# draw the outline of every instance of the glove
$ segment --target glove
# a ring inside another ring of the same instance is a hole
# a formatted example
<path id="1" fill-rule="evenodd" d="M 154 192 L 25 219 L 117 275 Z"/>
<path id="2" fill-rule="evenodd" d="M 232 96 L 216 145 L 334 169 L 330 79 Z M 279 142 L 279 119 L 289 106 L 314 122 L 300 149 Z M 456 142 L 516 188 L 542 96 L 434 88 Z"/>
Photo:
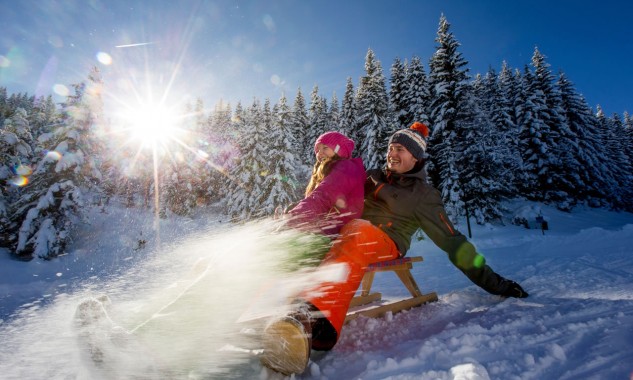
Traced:
<path id="1" fill-rule="evenodd" d="M 504 297 L 523 298 L 527 298 L 529 294 L 517 283 L 511 280 L 505 280 L 505 284 L 504 284 L 506 288 L 500 295 Z"/>

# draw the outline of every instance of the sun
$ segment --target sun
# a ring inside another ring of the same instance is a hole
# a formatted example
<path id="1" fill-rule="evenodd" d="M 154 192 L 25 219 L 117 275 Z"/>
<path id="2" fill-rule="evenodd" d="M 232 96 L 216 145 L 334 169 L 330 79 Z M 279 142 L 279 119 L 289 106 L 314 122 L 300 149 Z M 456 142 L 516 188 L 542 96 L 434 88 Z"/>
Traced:
<path id="1" fill-rule="evenodd" d="M 129 137 L 139 141 L 144 145 L 151 146 L 164 145 L 169 141 L 177 137 L 179 129 L 178 125 L 180 117 L 177 112 L 170 108 L 163 105 L 148 103 L 140 105 L 134 109 L 129 109 L 124 115 L 125 130 L 129 133 Z"/>

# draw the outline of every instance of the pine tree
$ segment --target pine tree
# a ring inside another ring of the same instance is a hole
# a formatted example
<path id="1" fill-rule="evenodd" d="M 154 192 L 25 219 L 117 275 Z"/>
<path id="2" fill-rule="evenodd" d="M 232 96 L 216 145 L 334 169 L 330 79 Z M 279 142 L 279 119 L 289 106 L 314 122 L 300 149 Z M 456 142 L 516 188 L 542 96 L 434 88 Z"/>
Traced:
<path id="1" fill-rule="evenodd" d="M 520 71 L 516 71 L 518 78 L 514 76 L 512 71 L 505 60 L 497 79 L 498 83 L 498 92 L 499 98 L 494 108 L 493 122 L 495 123 L 497 129 L 503 137 L 507 146 L 511 157 L 509 158 L 507 167 L 511 172 L 507 178 L 511 182 L 507 183 L 511 193 L 517 193 L 517 178 L 521 178 L 518 174 L 523 166 L 519 149 L 518 135 L 519 131 L 517 115 L 518 115 L 517 109 L 521 109 L 523 103 L 520 102 L 521 86 Z"/>
<path id="2" fill-rule="evenodd" d="M 31 127 L 31 132 L 33 136 L 38 136 L 44 133 L 51 132 L 51 126 L 57 122 L 56 118 L 58 115 L 57 108 L 51 96 L 50 95 L 45 98 L 41 97 L 36 99 L 34 104 L 32 113 L 28 115 L 29 119 L 29 124 Z M 102 112 L 102 110 L 95 110 L 95 112 Z"/>
<path id="3" fill-rule="evenodd" d="M 595 207 L 603 205 L 608 196 L 605 191 L 608 187 L 606 179 L 609 175 L 606 165 L 607 159 L 601 146 L 598 121 L 582 96 L 578 94 L 573 85 L 561 71 L 558 78 L 557 85 L 560 92 L 562 105 L 569 128 L 575 139 L 575 143 L 570 152 L 578 163 L 576 176 L 580 177 L 577 185 L 576 194 L 579 200 L 584 201 Z"/>
<path id="4" fill-rule="evenodd" d="M 228 206 L 229 213 L 233 219 L 240 221 L 248 220 L 261 213 L 260 205 L 255 201 L 261 198 L 263 178 L 267 170 L 266 143 L 267 130 L 264 121 L 264 111 L 259 101 L 254 99 L 253 104 L 240 115 L 242 119 L 237 132 L 238 136 L 237 145 L 240 152 L 237 163 L 231 172 L 231 180 L 235 189 L 231 194 Z"/>
<path id="5" fill-rule="evenodd" d="M 432 89 L 430 114 L 432 127 L 428 150 L 430 155 L 429 175 L 432 181 L 439 189 L 450 212 L 458 214 L 462 201 L 462 186 L 460 178 L 462 171 L 458 161 L 466 146 L 474 142 L 465 139 L 469 129 L 474 128 L 475 116 L 470 105 L 470 93 L 467 63 L 458 50 L 459 44 L 450 31 L 450 26 L 443 14 L 440 19 L 436 40 L 438 44 L 437 49 L 430 61 L 430 68 L 429 81 Z"/>
<path id="6" fill-rule="evenodd" d="M 100 93 L 93 86 L 96 77 L 90 76 L 89 87 L 82 83 L 73 86 L 75 91 L 62 106 L 61 124 L 54 132 L 40 136 L 39 141 L 50 152 L 40 160 L 31 178 L 32 182 L 16 203 L 16 213 L 22 221 L 19 228 L 17 241 L 14 247 L 16 254 L 20 256 L 49 259 L 62 253 L 71 238 L 74 225 L 81 220 L 85 199 L 84 194 L 88 191 L 100 191 L 98 184 L 102 178 L 97 163 L 100 144 L 95 139 L 95 123 L 102 117 L 94 112 L 99 110 Z"/>
<path id="7" fill-rule="evenodd" d="M 9 114 L 8 96 L 6 87 L 1 87 L 0 85 L 0 127 L 4 126 L 4 121 Z"/>
<path id="8" fill-rule="evenodd" d="M 469 142 L 459 148 L 463 153 L 456 157 L 456 167 L 459 171 L 458 177 L 460 194 L 457 202 L 453 202 L 453 207 L 463 207 L 468 215 L 473 215 L 479 224 L 495 219 L 499 219 L 502 215 L 501 200 L 508 194 L 500 177 L 501 170 L 498 160 L 498 154 L 499 148 L 493 125 L 488 114 L 481 105 L 486 103 L 477 94 L 483 95 L 483 85 L 479 79 L 473 83 L 472 90 L 462 103 L 462 113 L 471 117 L 460 120 L 462 140 Z"/>
<path id="9" fill-rule="evenodd" d="M 311 101 L 308 115 L 309 119 L 309 123 L 308 127 L 305 131 L 304 148 L 304 157 L 303 155 L 304 162 L 313 162 L 315 157 L 314 148 L 314 143 L 319 136 L 328 130 L 328 125 L 327 104 L 324 98 L 319 95 L 318 90 L 318 86 L 315 85 L 311 94 Z"/>
<path id="10" fill-rule="evenodd" d="M 541 190 L 545 201 L 555 203 L 558 208 L 565 211 L 569 211 L 577 201 L 574 193 L 577 186 L 583 187 L 578 174 L 580 166 L 571 153 L 575 146 L 574 137 L 569 128 L 561 106 L 560 94 L 554 84 L 554 77 L 544 57 L 536 47 L 532 59 L 532 64 L 534 68 L 533 85 L 532 90 L 542 93 L 545 100 L 545 108 L 538 114 L 544 125 L 541 131 L 541 138 L 547 142 L 549 150 L 541 159 L 545 161 L 546 174 L 540 176 Z"/>
<path id="11" fill-rule="evenodd" d="M 506 196 L 516 193 L 515 180 L 515 174 L 521 166 L 520 157 L 516 152 L 518 151 L 518 130 L 512 116 L 513 114 L 512 101 L 509 97 L 511 93 L 512 78 L 510 70 L 504 62 L 501 72 L 498 76 L 491 68 L 484 79 L 485 92 L 484 96 L 488 99 L 487 106 L 491 124 L 491 135 L 490 139 L 494 148 L 494 157 L 492 157 L 497 168 L 497 180 L 500 186 L 503 190 Z"/>
<path id="12" fill-rule="evenodd" d="M 519 152 L 522 158 L 523 168 L 522 172 L 523 178 L 519 179 L 519 188 L 522 194 L 529 199 L 540 201 L 545 201 L 544 189 L 546 189 L 549 176 L 550 167 L 547 160 L 550 154 L 550 143 L 548 137 L 548 128 L 543 119 L 543 114 L 546 107 L 544 93 L 536 90 L 532 74 L 526 66 L 523 77 L 523 90 L 522 95 L 523 105 L 518 116 L 519 134 Z"/>
<path id="13" fill-rule="evenodd" d="M 332 95 L 329 109 L 327 113 L 328 115 L 326 128 L 326 131 L 339 131 L 340 121 L 340 112 L 338 99 L 335 92 Z"/>
<path id="14" fill-rule="evenodd" d="M 629 198 L 631 193 L 630 186 L 630 178 L 631 168 L 629 165 L 628 158 L 624 152 L 626 139 L 624 127 L 619 115 L 613 114 L 611 118 L 607 118 L 599 106 L 597 114 L 600 126 L 604 132 L 603 143 L 608 159 L 610 177 L 611 181 L 610 186 L 611 203 L 614 208 L 619 209 L 627 209 L 630 204 Z"/>
<path id="15" fill-rule="evenodd" d="M 629 113 L 625 111 L 623 115 L 623 119 L 625 132 L 625 147 L 629 160 L 629 165 L 633 168 L 633 117 Z"/>
<path id="16" fill-rule="evenodd" d="M 231 169 L 233 155 L 235 150 L 231 142 L 234 138 L 234 126 L 232 120 L 232 112 L 229 104 L 225 104 L 221 101 L 215 107 L 208 119 L 207 124 L 207 129 L 204 133 L 204 141 L 206 142 L 203 150 L 206 154 L 202 161 L 204 165 L 200 170 L 206 172 L 205 180 L 202 183 L 203 196 L 206 203 L 218 201 L 226 196 L 228 191 L 225 185 L 227 181 L 226 175 Z"/>
<path id="17" fill-rule="evenodd" d="M 261 197 L 258 201 L 262 206 L 262 215 L 273 215 L 277 208 L 284 209 L 293 201 L 296 188 L 296 180 L 293 174 L 295 158 L 292 152 L 292 122 L 290 109 L 287 103 L 286 97 L 282 96 L 279 101 L 279 104 L 274 107 L 272 114 L 270 133 L 267 138 L 268 148 L 268 157 L 269 169 L 262 185 L 262 190 Z"/>
<path id="18" fill-rule="evenodd" d="M 0 246 L 13 246 L 17 240 L 17 229 L 20 221 L 15 218 L 15 210 L 16 202 L 23 191 L 23 187 L 28 185 L 29 177 L 32 171 L 33 151 L 31 147 L 33 139 L 30 132 L 26 111 L 19 107 L 9 118 L 4 121 L 4 127 L 0 129 L 0 232 Z"/>
<path id="19" fill-rule="evenodd" d="M 418 121 L 430 126 L 429 112 L 430 94 L 427 79 L 423 66 L 419 57 L 414 56 L 411 61 L 407 69 L 407 79 L 408 85 L 405 89 L 405 93 L 404 98 L 409 107 L 408 113 L 410 118 L 404 121 L 403 128 L 410 126 L 413 122 Z"/>
<path id="20" fill-rule="evenodd" d="M 409 113 L 410 107 L 407 97 L 407 89 L 409 85 L 406 68 L 406 62 L 403 64 L 397 57 L 391 67 L 391 72 L 389 96 L 392 113 L 394 114 L 396 129 L 406 128 L 412 124 L 412 118 Z"/>
<path id="21" fill-rule="evenodd" d="M 358 111 L 357 123 L 361 127 L 360 142 L 356 142 L 360 149 L 364 164 L 369 168 L 375 168 L 384 166 L 386 159 L 386 154 L 389 136 L 396 130 L 391 123 L 392 119 L 389 109 L 388 98 L 382 67 L 370 48 L 366 54 L 365 67 L 366 75 L 362 78 L 356 94 L 356 103 Z"/>
<path id="22" fill-rule="evenodd" d="M 312 159 L 311 155 L 309 160 L 305 160 L 306 155 L 305 153 L 308 148 L 312 149 L 314 140 L 308 141 L 307 134 L 308 136 L 307 130 L 310 128 L 308 114 L 305 99 L 300 88 L 299 88 L 295 97 L 292 112 L 293 135 L 296 137 L 294 142 L 293 151 L 298 153 L 296 157 L 297 178 L 300 183 L 306 183 L 311 171 L 309 163 Z"/>
<path id="23" fill-rule="evenodd" d="M 358 144 L 359 139 L 358 135 L 359 133 L 356 118 L 357 113 L 354 89 L 351 77 L 347 77 L 346 89 L 342 103 L 339 131 L 354 141 Z"/>

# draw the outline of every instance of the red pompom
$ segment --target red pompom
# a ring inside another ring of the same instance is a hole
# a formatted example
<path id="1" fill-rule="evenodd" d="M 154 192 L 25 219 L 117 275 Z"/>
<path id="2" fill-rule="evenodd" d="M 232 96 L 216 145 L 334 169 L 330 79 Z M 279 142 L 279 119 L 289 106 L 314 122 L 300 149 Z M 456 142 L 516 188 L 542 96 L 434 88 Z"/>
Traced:
<path id="1" fill-rule="evenodd" d="M 410 127 L 410 128 L 415 130 L 422 134 L 426 139 L 429 135 L 429 131 L 428 126 L 420 122 L 415 121 Z"/>

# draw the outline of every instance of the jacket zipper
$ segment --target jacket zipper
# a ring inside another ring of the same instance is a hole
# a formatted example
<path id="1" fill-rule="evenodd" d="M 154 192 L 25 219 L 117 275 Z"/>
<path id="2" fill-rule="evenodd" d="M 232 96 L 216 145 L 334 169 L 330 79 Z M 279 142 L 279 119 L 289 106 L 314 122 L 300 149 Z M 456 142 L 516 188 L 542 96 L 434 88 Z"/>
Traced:
<path id="1" fill-rule="evenodd" d="M 443 214 L 441 213 L 439 213 L 439 215 L 441 220 L 446 226 L 451 234 L 451 235 L 455 235 L 455 233 L 453 229 L 445 218 Z"/>
<path id="2" fill-rule="evenodd" d="M 375 189 L 373 196 L 374 194 L 374 199 L 377 199 L 377 195 L 380 190 L 385 186 L 385 183 L 382 183 L 382 184 L 378 186 L 376 190 Z"/>

